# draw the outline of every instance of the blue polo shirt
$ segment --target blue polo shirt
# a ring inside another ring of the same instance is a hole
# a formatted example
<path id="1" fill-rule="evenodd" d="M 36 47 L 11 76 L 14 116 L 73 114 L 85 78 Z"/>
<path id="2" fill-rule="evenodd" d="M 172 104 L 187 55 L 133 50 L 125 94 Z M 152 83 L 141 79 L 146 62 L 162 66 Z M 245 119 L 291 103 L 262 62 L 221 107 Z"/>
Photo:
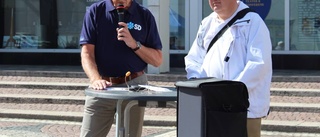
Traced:
<path id="1" fill-rule="evenodd" d="M 147 65 L 137 54 L 122 41 L 117 40 L 117 34 L 116 29 L 118 26 L 118 15 L 116 10 L 114 6 L 112 5 L 111 0 L 105 0 L 93 4 L 90 6 L 85 15 L 82 30 L 80 36 L 80 45 L 87 44 L 93 44 L 95 47 L 95 56 L 98 69 L 101 76 L 110 76 L 114 77 L 125 76 L 126 71 L 137 72 L 145 69 Z M 143 7 L 137 3 L 133 0 L 131 5 L 125 13 L 125 21 L 128 25 L 129 30 L 132 36 L 135 40 L 140 42 L 144 46 L 156 49 L 162 49 L 162 46 L 154 17 L 149 10 Z"/>

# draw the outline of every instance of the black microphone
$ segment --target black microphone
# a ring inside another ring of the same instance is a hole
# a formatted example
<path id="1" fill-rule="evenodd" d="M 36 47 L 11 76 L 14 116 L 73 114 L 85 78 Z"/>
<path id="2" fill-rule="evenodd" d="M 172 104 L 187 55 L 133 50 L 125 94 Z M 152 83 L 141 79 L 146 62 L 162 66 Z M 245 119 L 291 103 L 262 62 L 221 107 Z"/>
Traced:
<path id="1" fill-rule="evenodd" d="M 119 18 L 118 22 L 124 22 L 124 11 L 125 13 L 124 5 L 122 4 L 118 4 L 116 8 L 117 9 L 118 17 Z M 119 26 L 119 28 L 122 28 L 124 26 Z"/>

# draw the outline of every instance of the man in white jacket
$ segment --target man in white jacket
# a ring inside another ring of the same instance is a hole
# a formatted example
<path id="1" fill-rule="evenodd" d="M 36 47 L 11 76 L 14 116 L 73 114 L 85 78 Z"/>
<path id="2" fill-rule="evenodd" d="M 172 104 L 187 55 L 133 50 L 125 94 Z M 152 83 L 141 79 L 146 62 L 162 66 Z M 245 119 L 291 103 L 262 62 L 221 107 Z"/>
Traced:
<path id="1" fill-rule="evenodd" d="M 233 0 L 208 0 L 211 8 L 214 12 L 202 20 L 197 35 L 189 52 L 185 58 L 185 62 L 187 74 L 187 78 L 215 77 L 221 79 L 239 81 L 245 83 L 248 89 L 250 106 L 249 108 L 247 121 L 248 137 L 260 137 L 261 127 L 261 118 L 267 116 L 270 105 L 270 87 L 272 75 L 272 64 L 271 55 L 272 47 L 268 28 L 264 22 L 258 14 L 254 12 L 247 13 L 243 18 L 236 20 L 212 46 L 210 50 L 207 52 L 208 47 L 211 41 L 214 37 L 239 11 L 249 7 L 241 1 Z"/>

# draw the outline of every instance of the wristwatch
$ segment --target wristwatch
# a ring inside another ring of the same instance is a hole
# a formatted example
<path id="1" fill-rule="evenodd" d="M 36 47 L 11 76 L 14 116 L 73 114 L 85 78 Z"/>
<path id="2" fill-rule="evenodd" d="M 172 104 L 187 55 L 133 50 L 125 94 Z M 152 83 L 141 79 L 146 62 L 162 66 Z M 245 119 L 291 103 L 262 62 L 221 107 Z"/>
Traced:
<path id="1" fill-rule="evenodd" d="M 135 51 L 136 51 L 141 48 L 142 45 L 141 44 L 138 40 L 137 43 L 136 41 L 137 47 L 132 50 Z"/>

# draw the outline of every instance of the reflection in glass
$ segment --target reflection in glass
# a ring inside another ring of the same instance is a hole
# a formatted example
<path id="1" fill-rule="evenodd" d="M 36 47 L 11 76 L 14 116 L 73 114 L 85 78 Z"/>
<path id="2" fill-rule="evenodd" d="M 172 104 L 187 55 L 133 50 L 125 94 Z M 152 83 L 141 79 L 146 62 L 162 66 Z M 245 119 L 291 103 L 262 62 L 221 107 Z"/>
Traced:
<path id="1" fill-rule="evenodd" d="M 294 24 L 290 24 L 290 28 L 292 28 L 292 31 L 290 32 L 292 36 L 290 40 L 292 45 L 296 46 L 296 50 L 305 51 L 319 51 L 320 49 L 319 20 L 319 16 L 320 10 L 318 6 L 320 2 L 319 0 L 297 0 L 293 1 L 290 1 L 290 20 L 294 20 Z"/>
<path id="2" fill-rule="evenodd" d="M 0 19 L 0 48 L 21 49 L 78 49 L 79 45 L 78 41 L 84 15 L 86 10 L 91 4 L 101 0 L 89 0 L 91 1 L 83 0 L 1 0 Z M 175 50 L 185 50 L 185 0 L 178 0 L 176 1 L 170 1 L 170 49 Z M 139 3 L 142 3 L 142 0 L 138 0 Z"/>
<path id="3" fill-rule="evenodd" d="M 170 27 L 170 49 L 173 50 L 185 50 L 185 1 L 183 0 L 173 0 L 175 1 L 170 1 L 169 21 Z"/>
<path id="4" fill-rule="evenodd" d="M 79 48 L 79 42 L 78 44 L 80 31 L 81 29 L 82 23 L 86 8 L 92 4 L 92 2 L 81 1 L 75 0 L 57 0 L 58 8 L 58 21 L 59 29 L 58 27 L 59 37 L 58 44 L 60 49 L 61 48 L 72 49 Z"/>
<path id="5" fill-rule="evenodd" d="M 78 49 L 79 45 L 78 41 L 84 14 L 85 14 L 86 8 L 94 2 L 98 1 L 100 0 L 92 0 L 88 2 L 84 0 L 83 1 L 75 0 L 1 0 L 0 5 L 1 9 L 0 10 L 1 17 L 0 15 L 0 48 L 13 49 Z"/>
<path id="6" fill-rule="evenodd" d="M 283 51 L 285 48 L 285 14 L 284 16 L 285 11 L 284 10 L 285 4 L 284 0 L 278 0 L 276 1 L 272 1 L 271 6 L 269 13 L 265 19 L 266 20 L 264 20 L 270 32 L 271 39 L 272 45 L 272 49 L 274 50 L 278 50 Z"/>

